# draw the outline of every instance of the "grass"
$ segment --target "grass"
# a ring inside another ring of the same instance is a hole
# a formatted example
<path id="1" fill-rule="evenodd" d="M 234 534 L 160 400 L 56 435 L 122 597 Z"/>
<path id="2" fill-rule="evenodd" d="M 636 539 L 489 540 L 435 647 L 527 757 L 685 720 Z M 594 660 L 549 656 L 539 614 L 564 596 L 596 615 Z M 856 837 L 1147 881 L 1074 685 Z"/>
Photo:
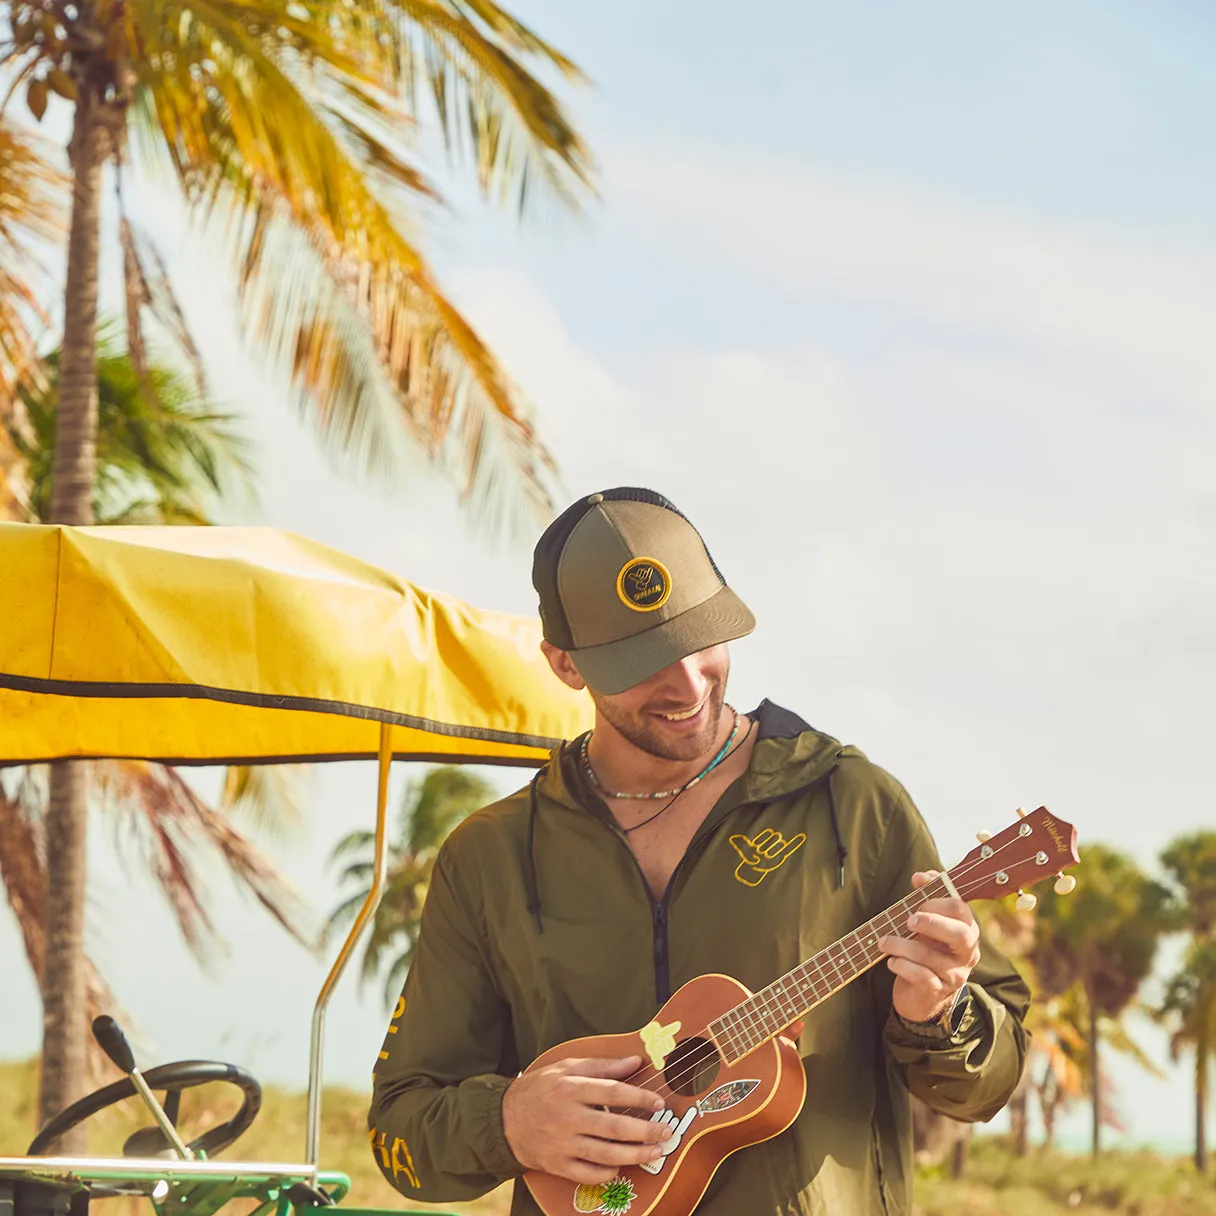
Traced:
<path id="1" fill-rule="evenodd" d="M 1216 1180 L 1198 1175 L 1189 1161 L 1145 1152 L 1111 1152 L 1095 1164 L 1090 1158 L 1036 1150 L 1024 1158 L 1013 1157 L 999 1138 L 985 1136 L 974 1141 L 965 1178 L 956 1182 L 940 1169 L 921 1170 L 917 1178 L 914 1216 L 1091 1216 L 1115 1212 L 1136 1216 L 1216 1216 Z M 365 1131 L 366 1094 L 333 1086 L 325 1091 L 321 1145 L 324 1168 L 347 1172 L 354 1186 L 346 1204 L 401 1210 L 405 1200 L 386 1183 L 373 1162 Z M 288 1161 L 303 1159 L 304 1096 L 268 1086 L 260 1116 L 227 1157 Z M 32 1061 L 0 1063 L 0 1155 L 20 1155 L 31 1137 L 35 1126 L 36 1064 Z M 183 1130 L 188 1137 L 233 1114 L 240 1099 L 224 1086 L 210 1086 L 188 1095 L 183 1105 Z M 90 1122 L 89 1151 L 117 1155 L 126 1136 L 136 1127 L 149 1125 L 151 1119 L 134 1101 Z M 510 1187 L 470 1204 L 412 1205 L 416 1208 L 472 1216 L 507 1216 Z M 152 1216 L 149 1206 L 111 1199 L 106 1210 L 109 1216 Z"/>

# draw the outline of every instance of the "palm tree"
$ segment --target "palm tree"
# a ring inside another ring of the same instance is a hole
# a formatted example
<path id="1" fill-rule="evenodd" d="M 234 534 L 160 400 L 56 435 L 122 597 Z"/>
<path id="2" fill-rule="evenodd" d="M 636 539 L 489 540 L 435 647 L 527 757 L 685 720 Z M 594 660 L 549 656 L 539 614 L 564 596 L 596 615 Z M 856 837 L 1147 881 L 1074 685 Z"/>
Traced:
<path id="1" fill-rule="evenodd" d="M 206 524 L 222 497 L 252 494 L 252 474 L 246 442 L 239 436 L 233 416 L 217 412 L 199 393 L 194 378 L 165 363 L 154 364 L 147 373 L 154 395 L 145 391 L 144 377 L 121 347 L 113 327 L 105 327 L 99 340 L 97 470 L 92 508 L 93 519 L 99 524 Z M 53 463 L 59 415 L 60 351 L 53 351 L 41 362 L 38 379 L 21 384 L 17 391 L 18 416 L 0 426 L 23 471 L 24 502 L 17 516 L 37 523 L 50 519 L 53 488 Z"/>
<path id="2" fill-rule="evenodd" d="M 1173 841 L 1161 854 L 1161 862 L 1173 885 L 1178 923 L 1192 938 L 1183 970 L 1170 981 L 1158 1016 L 1174 1026 L 1170 1050 L 1175 1058 L 1188 1046 L 1195 1051 L 1196 1143 L 1195 1162 L 1200 1173 L 1207 1170 L 1206 1118 L 1209 1056 L 1216 1051 L 1216 832 L 1200 831 Z"/>
<path id="3" fill-rule="evenodd" d="M 222 944 L 211 916 L 212 893 L 198 863 L 207 856 L 218 859 L 243 890 L 272 914 L 296 938 L 311 947 L 315 936 L 301 900 L 237 826 L 239 816 L 293 816 L 290 769 L 256 773 L 230 769 L 217 809 L 209 805 L 174 769 L 134 761 L 82 764 L 88 800 L 112 825 L 122 853 L 140 857 L 167 900 L 189 949 L 203 960 Z M 157 397 L 149 402 L 142 375 L 105 331 L 97 360 L 99 380 L 98 474 L 93 514 L 102 523 L 205 523 L 220 496 L 246 488 L 251 474 L 244 445 L 230 419 L 199 397 L 194 378 L 158 363 L 146 370 Z M 9 770 L 0 782 L 0 880 L 21 931 L 31 968 L 42 982 L 46 965 L 48 777 L 45 768 Z M 53 351 L 18 389 L 10 416 L 0 419 L 0 441 L 7 442 L 22 491 L 17 516 L 38 523 L 49 509 L 60 359 Z M 86 1016 L 115 1011 L 115 998 L 86 954 L 83 959 Z M 85 1080 L 95 1084 L 106 1069 L 100 1052 L 83 1038 Z"/>
<path id="4" fill-rule="evenodd" d="M 384 891 L 362 958 L 361 979 L 366 982 L 381 975 L 386 1007 L 391 1007 L 400 990 L 412 959 L 422 909 L 438 849 L 451 830 L 472 812 L 496 799 L 495 790 L 481 776 L 456 766 L 435 767 L 420 781 L 412 783 L 405 792 L 397 835 L 389 846 L 389 861 Z M 366 899 L 373 876 L 373 832 L 356 830 L 340 840 L 331 853 L 331 865 L 344 864 L 338 883 L 353 890 L 329 915 L 326 934 L 345 932 Z"/>
<path id="5" fill-rule="evenodd" d="M 103 170 L 115 165 L 120 204 L 128 151 L 175 174 L 192 214 L 215 222 L 235 261 L 246 335 L 281 367 L 323 441 L 361 466 L 382 472 L 406 434 L 455 475 L 467 502 L 484 517 L 523 501 L 540 512 L 548 511 L 547 458 L 514 390 L 485 346 L 437 286 L 416 245 L 405 233 L 403 202 L 430 205 L 438 196 L 401 143 L 432 112 L 448 145 L 470 151 L 483 192 L 525 204 L 539 178 L 568 198 L 589 179 L 589 156 L 552 93 L 530 73 L 529 64 L 577 79 L 572 62 L 490 0 L 30 0 L 9 4 L 11 37 L 0 55 L 38 120 L 53 93 L 72 107 L 73 127 L 67 150 L 72 180 L 57 441 L 54 455 L 50 519 L 65 524 L 89 524 L 95 495 L 97 426 L 96 329 Z M 43 1106 L 60 1106 L 79 1094 L 84 1025 L 83 948 L 86 818 L 85 776 L 78 765 L 53 765 L 48 810 L 48 878 L 58 897 L 49 901 L 44 985 Z M 192 349 L 164 274 L 125 217 L 119 227 L 127 289 L 128 350 L 142 374 L 146 369 L 141 316 L 151 310 Z"/>
<path id="6" fill-rule="evenodd" d="M 1099 1051 L 1104 1020 L 1115 1019 L 1130 1006 L 1151 969 L 1161 935 L 1172 925 L 1167 890 L 1147 877 L 1129 858 L 1106 846 L 1090 845 L 1085 853 L 1078 890 L 1062 897 L 1049 888 L 1041 896 L 1036 924 L 1036 940 L 1029 957 L 1044 997 L 1063 996 L 1074 984 L 1079 986 L 1085 1001 L 1088 1072 L 1093 1111 L 1092 1153 L 1099 1155 L 1103 1086 Z"/>
<path id="7" fill-rule="evenodd" d="M 1161 854 L 1161 863 L 1175 888 L 1179 900 L 1183 926 L 1197 938 L 1207 938 L 1216 935 L 1216 832 L 1204 830 L 1174 840 Z"/>
<path id="8" fill-rule="evenodd" d="M 1192 941 L 1181 970 L 1168 983 L 1158 1016 L 1174 1029 L 1170 1041 L 1171 1057 L 1176 1063 L 1184 1049 L 1192 1049 L 1195 1054 L 1195 1162 L 1198 1172 L 1205 1173 L 1207 1169 L 1206 1115 L 1209 1098 L 1209 1059 L 1216 1054 L 1216 940 Z"/>

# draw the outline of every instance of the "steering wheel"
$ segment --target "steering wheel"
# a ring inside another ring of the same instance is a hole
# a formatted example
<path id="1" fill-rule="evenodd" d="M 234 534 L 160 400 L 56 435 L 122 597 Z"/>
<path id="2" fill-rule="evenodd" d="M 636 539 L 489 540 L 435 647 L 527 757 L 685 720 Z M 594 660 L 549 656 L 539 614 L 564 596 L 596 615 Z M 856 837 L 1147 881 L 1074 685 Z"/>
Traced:
<path id="1" fill-rule="evenodd" d="M 213 1157 L 230 1145 L 248 1129 L 260 1109 L 262 1098 L 261 1086 L 253 1076 L 238 1066 L 219 1062 L 188 1060 L 157 1066 L 141 1074 L 151 1090 L 167 1090 L 166 1113 L 176 1126 L 181 1091 L 217 1081 L 232 1084 L 242 1091 L 245 1100 L 231 1119 L 208 1130 L 187 1145 L 193 1153 Z M 100 1089 L 73 1103 L 45 1124 L 27 1148 L 27 1156 L 43 1156 L 53 1142 L 94 1114 L 136 1094 L 135 1084 L 129 1076 Z M 136 1131 L 124 1145 L 124 1156 L 152 1156 L 172 1147 L 158 1126 Z M 92 1194 L 121 1193 L 116 1187 L 92 1185 Z"/>

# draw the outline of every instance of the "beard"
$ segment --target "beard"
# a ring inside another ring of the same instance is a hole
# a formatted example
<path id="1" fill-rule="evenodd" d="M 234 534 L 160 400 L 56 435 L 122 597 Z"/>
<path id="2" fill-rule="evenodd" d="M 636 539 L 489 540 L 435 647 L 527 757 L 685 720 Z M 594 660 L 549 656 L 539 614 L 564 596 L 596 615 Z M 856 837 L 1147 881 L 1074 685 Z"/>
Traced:
<path id="1" fill-rule="evenodd" d="M 631 744 L 649 755 L 662 760 L 681 762 L 693 761 L 706 756 L 716 748 L 725 698 L 726 682 L 724 677 L 711 684 L 707 699 L 705 724 L 695 732 L 679 734 L 666 731 L 652 717 L 653 707 L 638 711 L 626 710 L 613 697 L 592 696 L 597 710 L 612 727 Z"/>

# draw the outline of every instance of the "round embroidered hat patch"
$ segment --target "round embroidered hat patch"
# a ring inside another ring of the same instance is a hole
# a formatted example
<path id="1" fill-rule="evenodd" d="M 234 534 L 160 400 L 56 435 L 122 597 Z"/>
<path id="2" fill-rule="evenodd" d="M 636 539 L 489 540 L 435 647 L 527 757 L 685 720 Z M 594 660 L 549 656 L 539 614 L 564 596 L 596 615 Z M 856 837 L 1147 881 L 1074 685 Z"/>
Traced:
<path id="1" fill-rule="evenodd" d="M 633 610 L 647 612 L 660 608 L 667 600 L 671 591 L 671 580 L 669 572 L 662 564 L 650 557 L 634 558 L 622 568 L 617 578 L 617 589 L 620 599 Z"/>

